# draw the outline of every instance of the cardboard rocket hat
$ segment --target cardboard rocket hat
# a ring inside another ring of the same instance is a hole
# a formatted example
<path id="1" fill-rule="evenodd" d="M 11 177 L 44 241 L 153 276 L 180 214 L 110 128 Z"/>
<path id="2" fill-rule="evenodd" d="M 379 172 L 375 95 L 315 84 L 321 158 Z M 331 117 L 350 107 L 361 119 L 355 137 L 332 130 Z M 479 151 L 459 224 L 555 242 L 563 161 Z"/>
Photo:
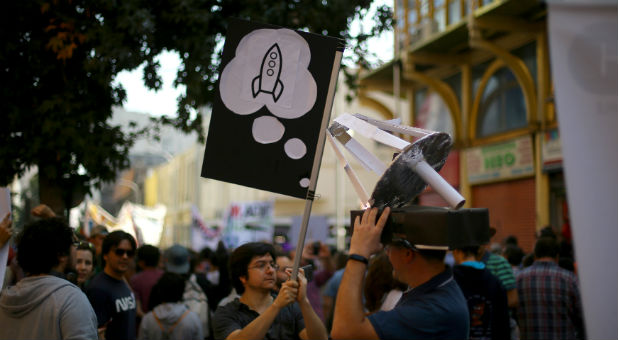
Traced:
<path id="1" fill-rule="evenodd" d="M 469 246 L 477 246 L 488 243 L 491 236 L 489 221 L 488 209 L 484 208 L 454 209 L 413 205 L 406 207 L 392 209 L 381 236 L 381 242 L 388 245 L 394 237 L 404 238 L 419 249 L 435 249 L 439 250 L 454 249 Z M 355 218 L 363 214 L 364 210 L 353 210 L 351 214 L 351 224 L 353 227 Z"/>
<path id="2" fill-rule="evenodd" d="M 382 235 L 382 243 L 389 243 L 394 235 L 402 235 L 419 249 L 445 249 L 469 245 L 478 245 L 489 242 L 489 222 L 487 209 L 458 209 L 465 203 L 465 199 L 447 182 L 437 173 L 443 166 L 452 146 L 452 138 L 448 134 L 399 125 L 390 121 L 376 121 L 360 115 L 343 115 L 338 117 L 329 129 L 328 137 L 338 158 L 342 163 L 358 195 L 363 208 L 376 207 L 381 210 L 389 206 L 392 210 Z M 336 139 L 359 160 L 363 166 L 381 176 L 374 189 L 370 199 L 333 139 Z M 388 167 L 365 149 L 347 133 L 347 129 L 352 129 L 362 135 L 395 148 L 400 152 Z M 424 190 L 428 183 L 453 209 L 429 207 L 410 206 L 413 199 Z M 387 132 L 397 132 L 421 138 L 412 144 Z M 351 211 L 352 222 L 361 214 L 363 210 Z"/>

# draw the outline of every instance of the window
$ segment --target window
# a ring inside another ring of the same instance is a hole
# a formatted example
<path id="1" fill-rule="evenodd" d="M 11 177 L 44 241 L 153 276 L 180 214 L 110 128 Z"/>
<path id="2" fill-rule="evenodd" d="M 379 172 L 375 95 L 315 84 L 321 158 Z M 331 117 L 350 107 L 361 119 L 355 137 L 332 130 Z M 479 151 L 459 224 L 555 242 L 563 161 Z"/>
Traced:
<path id="1" fill-rule="evenodd" d="M 489 79 L 484 89 L 477 119 L 477 137 L 484 137 L 520 128 L 527 126 L 527 117 L 523 92 L 512 72 L 508 68 L 504 67 L 494 73 Z"/>
<path id="2" fill-rule="evenodd" d="M 434 0 L 434 6 L 433 17 L 436 23 L 437 23 L 437 27 L 438 31 L 443 31 L 446 27 L 446 7 L 445 0 Z"/>
<path id="3" fill-rule="evenodd" d="M 410 35 L 412 36 L 417 32 L 418 28 L 418 17 L 416 5 L 416 0 L 409 0 L 408 3 L 408 30 Z"/>
<path id="4" fill-rule="evenodd" d="M 459 0 L 448 0 L 448 25 L 450 25 L 460 21 L 462 16 L 461 9 L 461 1 Z"/>
<path id="5" fill-rule="evenodd" d="M 492 60 L 485 62 L 484 63 L 473 66 L 472 71 L 472 89 L 473 93 L 477 93 L 478 92 L 478 88 L 481 80 L 491 61 Z"/>
<path id="6" fill-rule="evenodd" d="M 396 5 L 396 33 L 398 48 L 400 51 L 405 49 L 406 40 L 405 23 L 405 8 L 402 0 L 397 0 Z"/>
<path id="7" fill-rule="evenodd" d="M 454 134 L 454 126 L 450 112 L 445 102 L 443 101 L 441 96 L 434 92 L 429 91 L 426 89 L 422 89 L 415 92 L 415 101 L 414 126 L 434 131 L 448 132 L 452 137 Z"/>
<path id="8" fill-rule="evenodd" d="M 421 0 L 420 11 L 420 13 L 421 17 L 425 18 L 429 16 L 430 12 L 430 0 Z"/>
<path id="9" fill-rule="evenodd" d="M 427 89 L 425 88 L 423 89 L 419 89 L 415 91 L 414 92 L 414 113 L 415 119 L 414 124 L 417 125 L 416 121 L 419 114 L 427 96 Z"/>
<path id="10" fill-rule="evenodd" d="M 403 0 L 397 0 L 397 9 L 396 13 L 397 27 L 399 30 L 403 30 L 405 26 L 405 9 L 404 5 Z"/>
<path id="11" fill-rule="evenodd" d="M 530 73 L 532 77 L 535 82 L 535 85 L 537 85 L 537 70 L 536 47 L 536 41 L 532 42 L 510 52 L 519 58 L 523 61 Z"/>
<path id="12" fill-rule="evenodd" d="M 452 89 L 457 97 L 459 103 L 461 103 L 461 94 L 462 90 L 461 81 L 461 73 L 457 73 L 457 74 L 443 80 L 452 88 Z"/>

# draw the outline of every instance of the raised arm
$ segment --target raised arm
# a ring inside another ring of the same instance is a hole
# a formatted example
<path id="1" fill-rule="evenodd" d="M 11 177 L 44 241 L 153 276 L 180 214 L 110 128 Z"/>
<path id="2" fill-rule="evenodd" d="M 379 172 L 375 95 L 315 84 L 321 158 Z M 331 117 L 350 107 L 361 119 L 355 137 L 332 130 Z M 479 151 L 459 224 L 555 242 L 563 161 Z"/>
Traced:
<path id="1" fill-rule="evenodd" d="M 362 284 L 368 264 L 355 260 L 349 260 L 346 265 L 343 277 L 336 298 L 334 319 L 331 333 L 332 339 L 375 339 L 379 338 L 372 324 L 365 315 L 362 303 Z M 386 207 L 376 224 L 377 208 L 365 210 L 362 219 L 356 218 L 349 253 L 367 258 L 381 249 L 380 237 L 388 216 L 390 209 Z"/>
<path id="2" fill-rule="evenodd" d="M 305 324 L 305 328 L 300 332 L 299 337 L 304 340 L 311 339 L 328 339 L 328 333 L 322 321 L 315 312 L 306 295 L 307 285 L 307 281 L 304 275 L 304 271 L 301 267 L 299 270 L 298 281 L 296 284 L 300 284 L 297 299 Z M 290 270 L 289 269 L 291 275 L 291 268 Z"/>

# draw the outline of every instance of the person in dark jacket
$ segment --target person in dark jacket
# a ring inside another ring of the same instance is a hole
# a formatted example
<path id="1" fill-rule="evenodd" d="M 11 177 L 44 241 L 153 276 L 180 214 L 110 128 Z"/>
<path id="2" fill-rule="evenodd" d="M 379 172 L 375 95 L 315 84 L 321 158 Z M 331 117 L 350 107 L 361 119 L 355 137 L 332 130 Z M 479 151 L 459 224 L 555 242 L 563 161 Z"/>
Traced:
<path id="1" fill-rule="evenodd" d="M 497 278 L 489 272 L 484 263 L 476 260 L 479 250 L 479 246 L 470 246 L 453 250 L 453 255 L 456 264 L 453 269 L 454 277 L 461 289 L 467 301 L 470 315 L 470 339 L 510 339 L 510 323 L 506 291 Z"/>

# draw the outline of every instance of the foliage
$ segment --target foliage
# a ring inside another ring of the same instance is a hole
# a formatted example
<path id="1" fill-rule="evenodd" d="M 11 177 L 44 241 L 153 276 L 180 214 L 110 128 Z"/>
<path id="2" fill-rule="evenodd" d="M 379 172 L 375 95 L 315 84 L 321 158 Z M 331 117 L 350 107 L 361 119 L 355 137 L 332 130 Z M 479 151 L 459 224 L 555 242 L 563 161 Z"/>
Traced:
<path id="1" fill-rule="evenodd" d="M 154 57 L 164 50 L 177 51 L 183 60 L 174 85 L 186 85 L 186 93 L 178 98 L 179 108 L 176 117 L 159 117 L 159 123 L 170 124 L 186 133 L 197 132 L 203 141 L 202 116 L 197 109 L 212 104 L 217 76 L 220 51 L 227 27 L 227 18 L 236 17 L 345 38 L 360 55 L 358 61 L 362 64 L 365 40 L 370 36 L 390 27 L 391 12 L 385 7 L 378 11 L 379 23 L 372 32 L 354 37 L 348 31 L 349 24 L 354 17 L 370 6 L 372 0 L 293 0 L 289 1 L 229 0 L 126 0 L 120 1 L 98 0 L 35 0 L 6 2 L 0 17 L 0 61 L 3 86 L 0 91 L 2 119 L 0 126 L 0 185 L 6 185 L 30 167 L 38 165 L 42 191 L 48 185 L 56 185 L 67 191 L 83 191 L 115 178 L 117 171 L 128 166 L 128 152 L 135 138 L 148 131 L 142 130 L 124 134 L 119 127 L 107 124 L 114 105 L 121 105 L 126 95 L 121 85 L 113 85 L 113 79 L 120 71 L 133 69 L 145 62 L 143 79 L 146 86 L 152 89 L 161 88 L 161 80 L 157 73 L 160 66 Z M 71 200 L 68 195 L 64 200 L 67 205 Z"/>

